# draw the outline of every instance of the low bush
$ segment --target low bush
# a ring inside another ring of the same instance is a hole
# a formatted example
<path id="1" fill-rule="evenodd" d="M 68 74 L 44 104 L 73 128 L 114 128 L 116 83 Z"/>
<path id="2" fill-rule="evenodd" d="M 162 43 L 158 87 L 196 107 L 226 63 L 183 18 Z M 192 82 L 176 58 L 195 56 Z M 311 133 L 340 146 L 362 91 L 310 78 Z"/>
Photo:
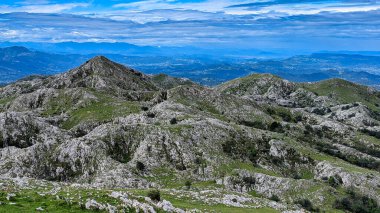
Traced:
<path id="1" fill-rule="evenodd" d="M 186 188 L 189 190 L 191 188 L 192 184 L 193 183 L 189 180 L 188 179 L 185 183 Z"/>
<path id="2" fill-rule="evenodd" d="M 333 208 L 351 212 L 356 213 L 378 213 L 380 212 L 380 208 L 375 200 L 366 196 L 356 193 L 353 189 L 349 189 L 347 192 L 348 196 L 345 197 L 340 199 L 337 199 L 333 205 Z"/>
<path id="3" fill-rule="evenodd" d="M 269 199 L 273 201 L 278 202 L 280 201 L 279 197 L 276 195 L 272 195 Z"/>
<path id="4" fill-rule="evenodd" d="M 177 124 L 177 119 L 176 118 L 172 118 L 170 121 L 171 126 L 172 125 Z"/>
<path id="5" fill-rule="evenodd" d="M 295 204 L 299 204 L 300 205 L 305 209 L 311 212 L 320 212 L 319 208 L 315 208 L 311 202 L 310 200 L 306 199 L 299 199 L 301 200 L 297 200 L 295 203 Z"/>
<path id="6" fill-rule="evenodd" d="M 138 161 L 136 163 L 136 169 L 138 169 L 140 171 L 144 171 L 145 170 L 145 166 L 142 162 Z"/>
<path id="7" fill-rule="evenodd" d="M 328 182 L 330 186 L 336 188 L 342 184 L 343 182 L 341 177 L 339 176 L 331 176 L 328 178 Z"/>
<path id="8" fill-rule="evenodd" d="M 160 201 L 161 199 L 160 191 L 157 189 L 153 189 L 155 190 L 150 190 L 147 195 L 151 200 L 156 201 Z"/>

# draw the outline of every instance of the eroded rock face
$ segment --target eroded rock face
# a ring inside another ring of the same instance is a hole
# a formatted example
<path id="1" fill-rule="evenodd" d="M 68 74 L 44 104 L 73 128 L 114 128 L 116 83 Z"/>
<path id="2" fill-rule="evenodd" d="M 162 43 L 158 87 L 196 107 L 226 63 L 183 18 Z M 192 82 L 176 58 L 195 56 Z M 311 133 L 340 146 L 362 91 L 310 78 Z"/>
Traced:
<path id="1" fill-rule="evenodd" d="M 366 106 L 359 103 L 355 103 L 353 104 L 339 105 L 335 107 L 332 108 L 332 112 L 326 116 L 335 120 L 357 127 L 366 127 L 379 126 L 379 121 L 375 120 L 373 113 Z"/>
<path id="2" fill-rule="evenodd" d="M 372 173 L 362 173 L 358 171 L 354 172 L 346 170 L 340 167 L 333 165 L 330 163 L 324 161 L 317 164 L 315 168 L 315 178 L 318 179 L 329 177 L 339 176 L 341 178 L 343 186 L 348 187 L 354 187 L 359 189 L 363 193 L 368 195 L 379 202 L 380 198 L 378 193 L 380 180 L 380 176 L 378 176 L 376 172 Z"/>
<path id="3" fill-rule="evenodd" d="M 54 127 L 43 121 L 43 119 L 39 119 L 29 113 L 6 112 L 4 113 L 0 113 L 0 119 L 1 143 L 1 147 L 5 148 L 9 146 L 14 146 L 20 148 L 26 148 L 32 146 L 37 143 L 41 142 L 45 142 L 53 138 L 62 134 L 58 128 Z"/>
<path id="4" fill-rule="evenodd" d="M 330 100 L 326 97 L 319 97 L 313 93 L 304 89 L 299 87 L 297 84 L 284 80 L 272 75 L 267 74 L 262 76 L 254 74 L 245 78 L 238 79 L 225 83 L 221 85 L 216 88 L 220 92 L 228 94 L 232 94 L 248 98 L 258 101 L 270 102 L 275 103 L 281 106 L 288 107 L 303 107 L 322 106 L 326 104 Z"/>

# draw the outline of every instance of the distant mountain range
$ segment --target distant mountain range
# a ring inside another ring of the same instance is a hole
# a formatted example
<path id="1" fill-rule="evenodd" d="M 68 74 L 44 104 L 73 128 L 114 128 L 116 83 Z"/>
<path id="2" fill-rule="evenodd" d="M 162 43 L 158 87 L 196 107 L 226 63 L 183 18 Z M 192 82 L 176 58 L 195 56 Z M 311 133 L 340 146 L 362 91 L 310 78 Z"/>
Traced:
<path id="1" fill-rule="evenodd" d="M 165 73 L 177 77 L 185 77 L 202 84 L 211 86 L 219 84 L 226 81 L 253 73 L 271 73 L 292 81 L 301 82 L 311 82 L 334 78 L 340 78 L 354 82 L 378 88 L 380 88 L 380 56 L 372 56 L 353 54 L 319 53 L 308 55 L 295 56 L 290 58 L 274 60 L 252 59 L 233 59 L 223 58 L 219 59 L 203 56 L 157 56 L 152 49 L 151 53 L 143 56 L 138 54 L 137 48 L 133 53 L 133 46 L 131 51 L 126 52 L 132 56 L 117 54 L 104 54 L 109 58 L 149 74 Z M 79 65 L 98 54 L 89 54 L 83 49 L 83 54 L 58 54 L 31 50 L 20 46 L 0 48 L 0 84 L 4 84 L 9 83 L 30 75 L 50 75 L 66 71 Z M 100 49 L 98 51 L 108 52 L 106 50 Z M 83 45 L 79 48 L 85 48 L 87 45 Z"/>

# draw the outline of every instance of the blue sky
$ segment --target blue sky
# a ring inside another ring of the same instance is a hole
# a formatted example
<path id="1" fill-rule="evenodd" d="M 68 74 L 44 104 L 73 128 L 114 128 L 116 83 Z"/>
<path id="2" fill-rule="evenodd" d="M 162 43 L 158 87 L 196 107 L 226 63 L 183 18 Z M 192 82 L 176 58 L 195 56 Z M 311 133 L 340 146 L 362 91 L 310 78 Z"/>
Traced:
<path id="1" fill-rule="evenodd" d="M 0 42 L 114 42 L 123 42 L 139 45 L 162 46 L 186 46 L 227 48 L 272 50 L 315 51 L 329 50 L 334 51 L 342 50 L 361 51 L 380 51 L 380 1 L 374 0 L 312 0 L 308 1 L 288 0 L 150 0 L 143 1 L 133 0 L 80 0 L 74 1 L 52 0 L 1 0 L 0 5 Z"/>

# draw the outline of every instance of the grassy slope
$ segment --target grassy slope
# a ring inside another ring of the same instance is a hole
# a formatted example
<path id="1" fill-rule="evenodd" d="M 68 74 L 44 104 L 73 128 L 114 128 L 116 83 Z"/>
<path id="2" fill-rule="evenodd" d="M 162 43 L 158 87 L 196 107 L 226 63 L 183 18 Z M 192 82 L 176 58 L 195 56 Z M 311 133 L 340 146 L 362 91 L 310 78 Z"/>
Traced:
<path id="1" fill-rule="evenodd" d="M 108 203 L 114 206 L 122 204 L 120 200 L 109 197 L 111 190 L 79 189 L 69 187 L 65 187 L 55 195 L 43 195 L 51 188 L 44 188 L 25 190 L 15 192 L 17 196 L 13 198 L 9 201 L 5 199 L 7 192 L 0 193 L 0 213 L 20 213 L 34 212 L 36 208 L 42 207 L 45 212 L 64 213 L 68 212 L 72 213 L 87 212 L 106 212 L 104 211 L 93 211 L 85 209 L 84 204 L 87 199 L 93 199 L 102 204 Z M 247 212 L 270 213 L 279 212 L 273 209 L 264 207 L 260 207 L 256 209 L 248 208 L 243 208 L 227 206 L 222 204 L 210 205 L 198 200 L 194 200 L 189 198 L 179 198 L 178 195 L 173 195 L 169 190 L 161 190 L 161 198 L 170 201 L 175 207 L 189 210 L 196 209 L 204 211 L 208 211 L 224 213 L 233 212 L 243 213 Z M 147 196 L 149 190 L 141 189 L 131 189 L 129 190 L 121 190 L 128 193 L 130 199 L 135 199 L 145 203 L 141 196 Z M 135 209 L 124 209 L 128 212 L 135 212 Z M 163 212 L 159 210 L 158 212 Z"/>
<path id="2" fill-rule="evenodd" d="M 60 125 L 65 129 L 70 129 L 75 126 L 81 123 L 88 122 L 99 122 L 108 121 L 114 118 L 140 112 L 141 109 L 140 102 L 134 101 L 130 101 L 120 100 L 117 98 L 104 93 L 91 90 L 86 91 L 92 94 L 98 99 L 95 101 L 89 101 L 85 106 L 77 108 L 73 107 L 74 103 L 74 98 L 67 94 L 62 91 L 57 95 L 59 96 L 49 101 L 47 109 L 42 113 L 46 117 L 50 116 L 57 115 L 63 112 L 68 113 L 69 117 L 66 121 Z"/>
<path id="3" fill-rule="evenodd" d="M 371 109 L 376 112 L 380 112 L 380 108 L 375 104 L 380 104 L 380 92 L 374 93 L 369 92 L 368 87 L 360 85 L 347 81 L 340 79 L 331 79 L 328 80 L 310 84 L 301 84 L 301 86 L 308 90 L 313 92 L 321 96 L 330 96 L 334 98 L 341 103 L 344 104 L 348 103 L 361 102 L 366 105 Z"/>

